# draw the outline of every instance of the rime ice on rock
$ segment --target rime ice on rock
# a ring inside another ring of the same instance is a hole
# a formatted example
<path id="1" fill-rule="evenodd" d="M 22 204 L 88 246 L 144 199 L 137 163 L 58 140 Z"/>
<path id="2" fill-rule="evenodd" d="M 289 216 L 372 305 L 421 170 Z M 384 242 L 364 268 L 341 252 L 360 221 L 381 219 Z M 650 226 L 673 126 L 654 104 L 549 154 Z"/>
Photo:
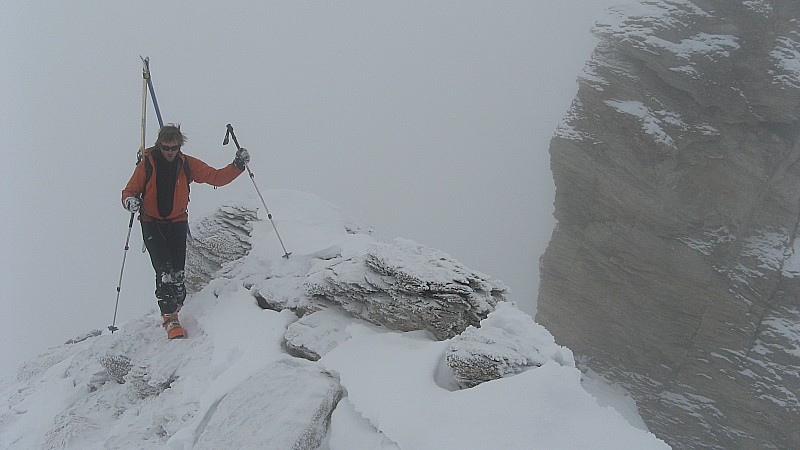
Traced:
<path id="1" fill-rule="evenodd" d="M 575 363 L 571 351 L 556 344 L 552 335 L 544 328 L 514 306 L 505 302 L 497 303 L 496 309 L 481 321 L 479 329 L 470 325 L 464 332 L 450 340 L 446 354 L 446 361 L 460 387 L 465 388 L 474 387 L 481 383 L 519 373 L 531 367 L 537 367 L 551 360 L 568 367 L 574 367 Z"/>
<path id="2" fill-rule="evenodd" d="M 131 359 L 124 355 L 108 355 L 106 356 L 100 357 L 99 361 L 105 370 L 105 372 L 109 378 L 120 384 L 125 384 L 125 378 L 132 368 Z"/>
<path id="3" fill-rule="evenodd" d="M 252 246 L 249 240 L 249 236 L 252 231 L 252 222 L 257 220 L 256 210 L 237 204 L 223 205 L 212 215 L 204 217 L 197 221 L 191 223 L 191 235 L 187 240 L 186 275 L 186 284 L 189 292 L 197 292 L 210 281 L 219 270 L 245 256 Z"/>
<path id="4" fill-rule="evenodd" d="M 367 248 L 366 253 L 348 258 L 340 256 L 318 263 L 303 283 L 310 296 L 338 304 L 347 311 L 370 322 L 400 331 L 428 330 L 441 340 L 457 335 L 470 325 L 477 325 L 493 308 L 496 303 L 504 299 L 507 288 L 500 282 L 467 268 L 444 253 L 409 240 L 398 239 L 388 243 L 376 242 Z"/>

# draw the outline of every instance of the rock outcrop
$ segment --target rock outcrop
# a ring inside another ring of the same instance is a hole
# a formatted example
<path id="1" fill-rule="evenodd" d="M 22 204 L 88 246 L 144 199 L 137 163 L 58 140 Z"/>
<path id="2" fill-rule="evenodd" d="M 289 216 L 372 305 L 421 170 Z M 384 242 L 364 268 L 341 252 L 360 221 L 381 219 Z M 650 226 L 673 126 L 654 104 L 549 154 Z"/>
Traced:
<path id="1" fill-rule="evenodd" d="M 219 403 L 193 448 L 210 450 L 230 447 L 233 441 L 242 448 L 305 449 L 319 449 L 327 432 L 332 412 L 343 395 L 343 389 L 334 377 L 311 364 L 303 364 L 303 360 L 286 360 L 276 362 L 230 391 Z"/>
<path id="2" fill-rule="evenodd" d="M 223 205 L 213 214 L 191 223 L 191 235 L 187 238 L 186 281 L 187 290 L 191 293 L 199 291 L 222 269 L 233 265 L 253 248 L 249 240 L 253 221 L 257 220 L 256 210 L 237 204 Z M 218 274 L 225 276 L 224 272 Z"/>
<path id="3" fill-rule="evenodd" d="M 306 315 L 289 325 L 284 336 L 285 340 L 284 344 L 288 353 L 296 357 L 307 359 L 311 361 L 316 361 L 350 337 L 346 330 L 347 326 L 358 321 L 353 316 L 335 307 L 322 309 Z"/>
<path id="4" fill-rule="evenodd" d="M 547 330 L 510 303 L 501 302 L 480 324 L 480 328 L 471 326 L 462 333 L 450 340 L 446 353 L 446 361 L 458 386 L 462 388 L 470 388 L 485 382 L 520 373 L 532 367 L 538 367 L 547 362 L 554 361 L 564 366 L 575 367 L 573 355 L 569 349 L 556 345 L 553 337 Z"/>
<path id="5" fill-rule="evenodd" d="M 555 215 L 558 223 L 542 261 L 537 321 L 574 352 L 577 360 L 626 387 L 637 400 L 640 411 L 651 430 L 677 448 L 800 448 L 800 287 L 797 231 L 800 213 L 800 3 L 794 0 L 712 1 L 655 1 L 610 10 L 611 18 L 596 25 L 595 32 L 601 40 L 580 79 L 579 93 L 551 143 L 551 165 L 556 186 Z"/>
<path id="6" fill-rule="evenodd" d="M 465 267 L 447 254 L 405 239 L 397 239 L 392 242 L 376 242 L 368 246 L 365 253 L 351 257 L 339 256 L 317 263 L 305 280 L 304 287 L 310 296 L 339 304 L 344 309 L 370 322 L 400 331 L 429 330 L 439 339 L 447 339 L 460 333 L 471 325 L 478 325 L 499 301 L 504 300 L 507 289 L 502 283 Z"/>
<path id="7" fill-rule="evenodd" d="M 277 275 L 272 274 L 264 280 L 253 283 L 250 287 L 261 308 L 277 310 L 289 309 L 302 316 L 333 306 L 339 307 L 357 318 L 398 331 L 428 330 L 440 340 L 455 336 L 471 325 L 476 327 L 499 301 L 505 300 L 507 289 L 503 283 L 478 272 L 467 268 L 447 254 L 406 239 L 383 242 L 365 234 L 344 237 L 342 244 L 305 256 L 293 256 L 293 265 Z"/>
<path id="8" fill-rule="evenodd" d="M 444 252 L 404 239 L 385 241 L 375 237 L 372 229 L 351 220 L 342 224 L 340 243 L 306 255 L 294 254 L 286 265 L 271 268 L 264 277 L 254 277 L 246 284 L 262 308 L 276 310 L 290 309 L 301 317 L 331 306 L 338 306 L 358 318 L 398 331 L 428 330 L 439 339 L 447 339 L 460 333 L 470 326 L 477 326 L 499 301 L 505 300 L 508 289 L 503 283 L 466 267 Z M 190 294 L 199 291 L 215 277 L 232 277 L 241 260 L 252 248 L 250 236 L 257 218 L 255 209 L 239 204 L 227 204 L 212 214 L 192 223 L 192 236 L 187 241 L 186 285 Z M 293 348 L 290 340 L 288 349 L 303 352 L 302 348 Z M 313 359 L 313 351 L 305 356 Z"/>

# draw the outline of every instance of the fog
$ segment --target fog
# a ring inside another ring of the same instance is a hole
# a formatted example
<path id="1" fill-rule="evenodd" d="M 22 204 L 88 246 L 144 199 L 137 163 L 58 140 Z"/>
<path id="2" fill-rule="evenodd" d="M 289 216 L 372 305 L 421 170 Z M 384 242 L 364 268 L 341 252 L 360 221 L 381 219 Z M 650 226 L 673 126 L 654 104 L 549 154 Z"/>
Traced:
<path id="1" fill-rule="evenodd" d="M 111 325 L 129 217 L 120 205 L 120 191 L 132 173 L 140 138 L 142 80 L 140 55 L 150 56 L 155 89 L 165 122 L 178 122 L 189 139 L 184 151 L 218 168 L 232 161 L 235 148 L 221 145 L 227 123 L 233 124 L 240 143 L 251 151 L 251 166 L 261 189 L 292 189 L 316 194 L 390 238 L 404 237 L 447 252 L 467 266 L 504 281 L 513 290 L 512 300 L 529 313 L 535 312 L 539 262 L 555 223 L 552 215 L 554 190 L 547 151 L 550 137 L 577 91 L 576 77 L 595 45 L 590 26 L 612 0 L 521 1 L 287 2 L 111 2 L 103 1 L 59 2 L 5 0 L 0 24 L 2 120 L 2 219 L 0 370 L 13 369 L 27 357 L 82 333 Z M 140 252 L 141 233 L 136 223 L 125 268 L 117 325 L 155 308 L 152 270 L 147 255 Z M 254 186 L 242 176 L 224 189 L 193 184 L 190 216 L 195 218 L 226 200 L 252 194 Z M 152 145 L 158 127 L 154 113 L 148 103 L 147 145 Z"/>

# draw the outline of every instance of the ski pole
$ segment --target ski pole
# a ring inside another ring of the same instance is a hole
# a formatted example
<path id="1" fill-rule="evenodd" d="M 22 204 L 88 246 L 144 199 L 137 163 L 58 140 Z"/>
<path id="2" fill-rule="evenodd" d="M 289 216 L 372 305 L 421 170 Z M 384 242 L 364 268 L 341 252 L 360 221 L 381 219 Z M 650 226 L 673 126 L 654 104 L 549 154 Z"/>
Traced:
<path id="1" fill-rule="evenodd" d="M 130 217 L 129 226 L 129 230 L 128 230 L 125 244 L 121 270 L 120 269 L 120 274 L 117 289 L 116 287 L 117 292 L 115 308 L 112 325 L 107 328 L 113 333 L 119 329 L 115 326 L 118 308 L 122 282 L 125 264 L 129 247 L 129 243 L 134 220 L 135 213 L 131 213 Z"/>
<path id="2" fill-rule="evenodd" d="M 140 148 L 137 154 L 137 165 L 142 159 L 146 140 L 145 136 L 146 132 L 146 111 L 148 84 L 150 85 L 151 95 L 153 94 L 152 85 L 150 81 L 149 62 L 149 57 L 139 57 L 142 59 L 143 69 L 142 98 L 141 129 L 140 134 L 141 139 Z M 115 325 L 117 315 L 124 269 L 132 231 L 135 213 L 131 212 L 129 223 L 129 228 L 125 243 L 124 252 L 117 289 L 115 308 L 112 325 L 107 328 L 113 333 L 119 329 Z M 156 112 L 158 110 L 156 105 Z"/>
<path id="3" fill-rule="evenodd" d="M 245 167 L 266 211 L 269 219 L 275 231 L 284 252 L 283 257 L 288 259 L 291 253 L 287 251 L 285 246 L 277 229 L 276 225 L 264 199 L 262 194 L 255 181 L 254 176 L 247 163 L 245 163 Z M 227 124 L 227 129 L 223 144 L 226 145 L 229 143 L 229 137 L 232 138 L 238 150 L 242 150 L 234 132 L 232 124 Z"/>

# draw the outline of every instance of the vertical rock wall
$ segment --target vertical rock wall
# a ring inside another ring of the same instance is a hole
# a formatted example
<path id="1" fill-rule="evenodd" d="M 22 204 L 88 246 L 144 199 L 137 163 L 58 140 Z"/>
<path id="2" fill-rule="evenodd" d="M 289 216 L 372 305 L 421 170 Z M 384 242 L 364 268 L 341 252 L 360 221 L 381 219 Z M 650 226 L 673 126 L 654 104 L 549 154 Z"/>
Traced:
<path id="1" fill-rule="evenodd" d="M 610 10 L 609 17 L 596 25 L 595 32 L 601 40 L 580 79 L 579 93 L 551 143 L 551 165 L 556 186 L 555 213 L 558 223 L 542 262 L 537 321 L 551 330 L 558 343 L 572 349 L 580 361 L 628 388 L 637 400 L 643 417 L 652 431 L 678 448 L 800 448 L 800 266 L 796 238 L 800 209 L 800 4 L 796 0 L 650 1 Z"/>

